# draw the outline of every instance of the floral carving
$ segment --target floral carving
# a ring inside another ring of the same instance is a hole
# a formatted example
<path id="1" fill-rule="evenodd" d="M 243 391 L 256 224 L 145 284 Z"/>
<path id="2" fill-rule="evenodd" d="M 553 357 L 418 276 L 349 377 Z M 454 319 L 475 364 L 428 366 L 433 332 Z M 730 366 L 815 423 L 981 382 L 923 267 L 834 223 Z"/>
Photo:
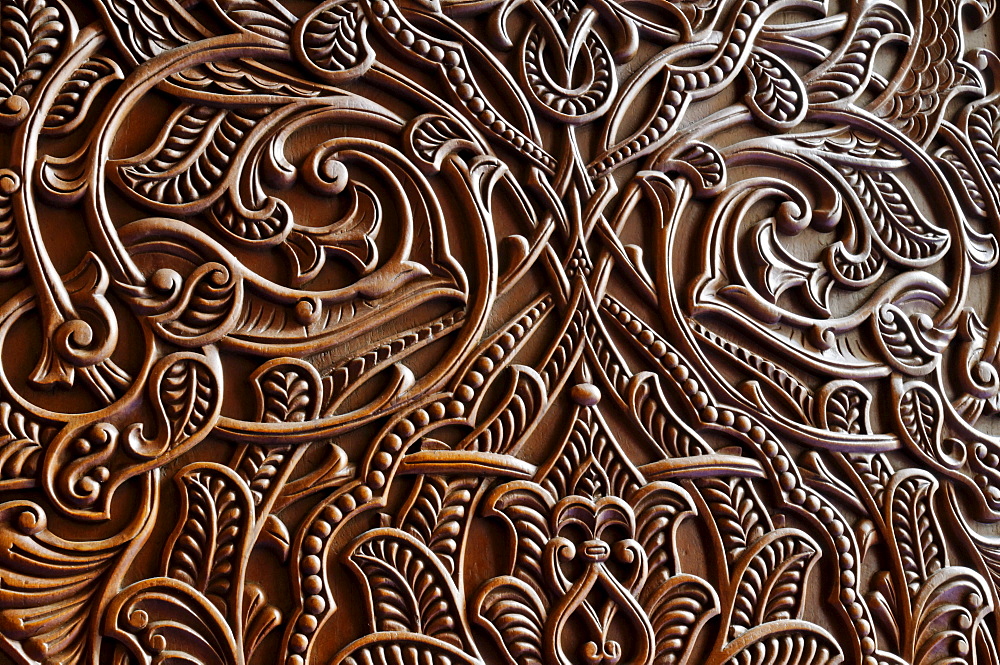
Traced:
<path id="1" fill-rule="evenodd" d="M 1000 588 L 1000 316 L 997 312 L 1000 212 L 1000 79 L 993 2 L 858 0 L 331 0 L 308 5 L 284 0 L 0 0 L 0 651 L 16 663 L 344 663 L 360 665 L 676 665 L 996 663 Z"/>

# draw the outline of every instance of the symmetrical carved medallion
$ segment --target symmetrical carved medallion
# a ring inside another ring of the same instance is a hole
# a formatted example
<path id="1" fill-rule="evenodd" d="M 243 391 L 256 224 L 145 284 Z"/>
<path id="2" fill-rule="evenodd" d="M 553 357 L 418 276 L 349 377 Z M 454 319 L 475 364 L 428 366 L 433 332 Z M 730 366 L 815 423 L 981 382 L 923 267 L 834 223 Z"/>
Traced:
<path id="1" fill-rule="evenodd" d="M 75 665 L 340 665 L 1000 665 L 1000 60 L 993 0 L 0 0 L 0 662 Z"/>

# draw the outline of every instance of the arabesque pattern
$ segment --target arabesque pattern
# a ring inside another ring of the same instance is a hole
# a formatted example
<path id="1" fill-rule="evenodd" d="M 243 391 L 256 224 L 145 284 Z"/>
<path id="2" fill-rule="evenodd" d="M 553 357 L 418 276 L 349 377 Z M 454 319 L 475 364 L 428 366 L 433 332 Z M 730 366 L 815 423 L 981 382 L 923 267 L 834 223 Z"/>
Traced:
<path id="1" fill-rule="evenodd" d="M 49 664 L 642 665 L 999 665 L 1000 538 L 1000 65 L 991 0 L 0 0 L 0 645 L 0 661 Z"/>

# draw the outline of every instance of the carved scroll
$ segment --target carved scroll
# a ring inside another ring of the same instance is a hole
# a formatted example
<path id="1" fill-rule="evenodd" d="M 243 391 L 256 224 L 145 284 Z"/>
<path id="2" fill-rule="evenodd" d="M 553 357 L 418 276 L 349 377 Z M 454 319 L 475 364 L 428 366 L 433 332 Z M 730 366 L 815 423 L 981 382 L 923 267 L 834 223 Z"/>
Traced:
<path id="1" fill-rule="evenodd" d="M 612 665 L 998 665 L 1000 575 L 1000 71 L 993 4 L 988 0 L 341 0 L 0 0 L 0 650 L 2 662 L 79 664 Z"/>

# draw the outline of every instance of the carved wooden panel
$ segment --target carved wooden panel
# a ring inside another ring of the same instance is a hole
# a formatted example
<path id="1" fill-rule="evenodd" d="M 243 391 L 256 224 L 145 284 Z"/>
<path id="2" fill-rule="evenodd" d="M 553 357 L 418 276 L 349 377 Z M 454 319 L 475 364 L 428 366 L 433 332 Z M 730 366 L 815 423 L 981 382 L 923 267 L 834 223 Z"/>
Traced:
<path id="1" fill-rule="evenodd" d="M 1000 595 L 1000 65 L 991 0 L 0 0 L 0 604 L 0 662 L 53 664 L 638 665 L 999 665 Z"/>

